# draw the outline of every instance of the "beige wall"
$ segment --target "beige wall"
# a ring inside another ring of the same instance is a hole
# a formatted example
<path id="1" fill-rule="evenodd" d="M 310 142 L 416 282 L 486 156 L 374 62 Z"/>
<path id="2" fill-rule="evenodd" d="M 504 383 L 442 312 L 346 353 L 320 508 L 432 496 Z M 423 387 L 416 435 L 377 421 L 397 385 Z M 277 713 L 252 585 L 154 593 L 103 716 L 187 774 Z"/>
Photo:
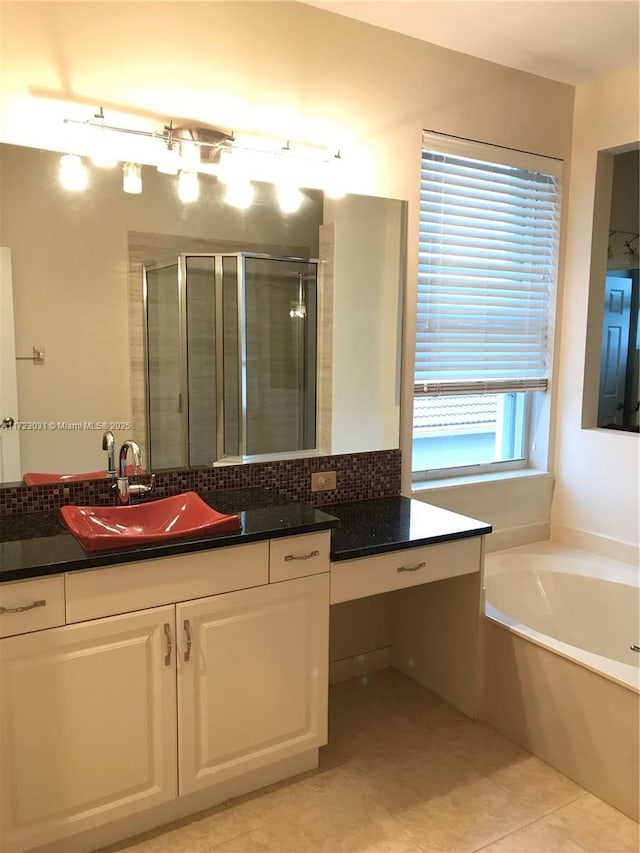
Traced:
<path id="1" fill-rule="evenodd" d="M 297 138 L 341 145 L 350 191 L 408 199 L 407 314 L 404 362 L 405 385 L 410 388 L 413 348 L 421 132 L 426 128 L 566 159 L 570 154 L 573 88 L 295 3 L 48 3 L 4 3 L 2 28 L 3 92 L 0 104 L 0 140 L 41 145 L 55 136 L 51 123 L 45 133 L 42 121 L 70 103 L 88 110 L 100 105 L 148 118 L 198 119 L 218 126 L 269 131 Z M 532 503 L 535 517 L 550 511 L 523 482 L 521 496 L 524 504 Z M 409 448 L 410 400 L 404 403 L 404 443 Z M 483 497 L 479 491 L 475 512 L 482 517 Z"/>
<path id="2" fill-rule="evenodd" d="M 565 268 L 565 280 L 557 395 L 556 485 L 552 509 L 552 529 L 561 536 L 576 530 L 586 534 L 585 541 L 593 546 L 620 543 L 631 546 L 630 555 L 637 554 L 639 539 L 639 439 L 638 434 L 582 427 L 583 377 L 586 373 L 585 394 L 597 395 L 606 251 L 606 243 L 591 285 L 593 307 L 588 317 L 597 151 L 637 142 L 639 133 L 638 96 L 639 68 L 633 68 L 579 87 L 576 91 L 574 136 L 571 179 L 567 190 L 568 210 Z M 589 353 L 584 355 L 589 322 L 592 326 Z"/>
<path id="3" fill-rule="evenodd" d="M 332 415 L 331 452 L 338 454 L 352 451 L 356 435 L 362 450 L 391 449 L 398 446 L 400 394 L 398 336 L 401 332 L 401 303 L 398 283 L 403 272 L 399 267 L 404 235 L 404 206 L 402 202 L 385 199 L 376 200 L 360 196 L 347 196 L 343 201 L 325 204 L 325 218 L 334 223 L 333 261 L 334 265 L 333 294 Z M 360 413 L 370 407 L 371 413 L 364 423 Z"/>

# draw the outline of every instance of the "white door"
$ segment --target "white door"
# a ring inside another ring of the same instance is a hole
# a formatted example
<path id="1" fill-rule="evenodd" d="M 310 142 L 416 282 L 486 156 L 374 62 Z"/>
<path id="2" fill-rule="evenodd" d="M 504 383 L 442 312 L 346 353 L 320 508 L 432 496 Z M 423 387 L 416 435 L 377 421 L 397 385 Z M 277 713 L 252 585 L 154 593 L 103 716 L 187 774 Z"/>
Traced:
<path id="1" fill-rule="evenodd" d="M 21 480 L 21 472 L 19 448 L 19 434 L 17 429 L 11 427 L 11 421 L 18 422 L 17 401 L 17 390 L 12 280 L 10 248 L 0 247 L 0 482 L 12 482 Z"/>
<path id="2" fill-rule="evenodd" d="M 175 663 L 173 648 L 167 657 L 169 639 L 174 646 L 174 607 L 169 606 L 7 638 L 0 642 L 0 850 L 10 853 L 60 839 L 175 798 L 177 785 Z"/>
<path id="3" fill-rule="evenodd" d="M 327 733 L 329 573 L 244 590 L 178 605 L 176 611 L 178 636 L 179 788 L 181 796 L 327 743 Z"/>

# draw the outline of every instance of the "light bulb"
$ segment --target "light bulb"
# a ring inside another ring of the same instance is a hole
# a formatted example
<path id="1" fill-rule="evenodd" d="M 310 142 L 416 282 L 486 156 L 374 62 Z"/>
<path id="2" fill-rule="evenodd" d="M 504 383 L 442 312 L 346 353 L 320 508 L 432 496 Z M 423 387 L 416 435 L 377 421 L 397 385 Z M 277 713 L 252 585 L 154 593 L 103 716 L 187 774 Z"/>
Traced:
<path id="1" fill-rule="evenodd" d="M 60 182 L 64 189 L 68 191 L 80 191 L 85 189 L 88 184 L 88 172 L 79 155 L 68 154 L 61 157 L 60 164 Z"/>
<path id="2" fill-rule="evenodd" d="M 187 172 L 196 172 L 201 163 L 200 148 L 198 145 L 191 141 L 183 141 L 181 148 L 181 157 L 183 170 Z"/>
<path id="3" fill-rule="evenodd" d="M 181 171 L 179 175 L 178 188 L 178 195 L 181 201 L 185 203 L 189 203 L 197 201 L 199 196 L 199 192 L 198 173 L 193 171 Z"/>
<path id="4" fill-rule="evenodd" d="M 345 173 L 343 161 L 339 152 L 327 163 L 327 169 L 324 193 L 328 198 L 338 200 L 344 198 L 345 194 Z"/>
<path id="5" fill-rule="evenodd" d="M 289 314 L 291 319 L 302 319 L 306 318 L 306 305 L 302 302 L 290 302 L 290 310 Z"/>
<path id="6" fill-rule="evenodd" d="M 157 171 L 164 174 L 173 175 L 178 174 L 181 160 L 180 149 L 179 145 L 174 142 L 169 145 L 164 143 L 157 160 Z"/>
<path id="7" fill-rule="evenodd" d="M 238 170 L 237 168 L 239 153 L 229 149 L 225 149 L 221 151 L 217 172 L 217 176 L 219 181 L 226 184 L 232 181 L 237 174 Z"/>
<path id="8" fill-rule="evenodd" d="M 142 191 L 141 164 L 128 162 L 123 164 L 123 189 L 125 193 L 132 194 L 140 194 Z"/>
<path id="9" fill-rule="evenodd" d="M 299 189 L 299 183 L 297 171 L 297 163 L 293 158 L 288 144 L 275 155 L 274 164 L 274 180 L 279 207 L 283 213 L 295 213 L 299 208 L 302 202 L 302 195 Z"/>
<path id="10" fill-rule="evenodd" d="M 301 205 L 303 198 L 302 194 L 297 186 L 293 183 L 279 183 L 276 188 L 278 203 L 280 208 L 283 213 L 294 213 L 298 211 Z"/>
<path id="11" fill-rule="evenodd" d="M 112 168 L 117 164 L 118 158 L 108 140 L 103 127 L 98 127 L 94 129 L 91 159 L 93 164 L 100 168 Z"/>
<path id="12" fill-rule="evenodd" d="M 96 167 L 103 168 L 112 168 L 116 166 L 118 162 L 118 157 L 105 146 L 95 150 L 91 157 L 92 162 Z"/>
<path id="13" fill-rule="evenodd" d="M 251 206 L 254 198 L 254 190 L 251 182 L 245 179 L 236 179 L 228 181 L 225 196 L 225 202 L 230 205 L 240 209 L 245 209 Z"/>

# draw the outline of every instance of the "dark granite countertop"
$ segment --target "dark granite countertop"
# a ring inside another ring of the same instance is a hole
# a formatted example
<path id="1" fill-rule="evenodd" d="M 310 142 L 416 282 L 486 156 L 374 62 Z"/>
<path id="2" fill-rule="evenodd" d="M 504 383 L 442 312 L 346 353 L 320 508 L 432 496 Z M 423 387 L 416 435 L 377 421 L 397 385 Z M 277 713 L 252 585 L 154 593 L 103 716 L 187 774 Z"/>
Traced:
<path id="1" fill-rule="evenodd" d="M 330 505 L 317 508 L 289 501 L 276 491 L 259 488 L 246 488 L 207 493 L 200 495 L 208 504 L 223 513 L 241 513 L 242 532 L 183 538 L 169 542 L 88 553 L 61 523 L 58 511 L 0 516 L 0 583 L 68 571 L 181 554 L 256 541 L 332 529 L 331 560 L 338 561 L 491 533 L 491 525 L 409 498 L 397 496 Z"/>
<path id="2" fill-rule="evenodd" d="M 221 513 L 241 513 L 242 531 L 238 532 L 183 538 L 159 544 L 145 545 L 88 553 L 63 525 L 58 511 L 12 515 L 0 517 L 0 582 L 16 580 L 75 570 L 174 555 L 329 529 L 339 523 L 330 514 L 310 506 L 291 502 L 278 493 L 266 489 L 250 488 L 201 494 L 202 499 Z"/>
<path id="3" fill-rule="evenodd" d="M 351 559 L 442 542 L 488 534 L 492 529 L 491 525 L 417 500 L 401 496 L 396 496 L 320 507 L 340 519 L 340 525 L 332 531 L 332 561 Z"/>

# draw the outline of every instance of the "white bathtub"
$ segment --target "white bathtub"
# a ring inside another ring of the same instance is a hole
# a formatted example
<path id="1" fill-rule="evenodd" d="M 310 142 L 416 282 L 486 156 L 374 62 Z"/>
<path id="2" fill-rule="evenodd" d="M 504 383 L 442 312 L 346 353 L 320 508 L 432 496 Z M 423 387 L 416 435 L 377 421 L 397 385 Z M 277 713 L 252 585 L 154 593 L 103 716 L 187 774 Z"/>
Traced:
<path id="1" fill-rule="evenodd" d="M 634 644 L 640 647 L 640 603 L 639 570 L 633 566 L 554 542 L 544 541 L 489 554 L 485 558 L 485 613 L 488 618 L 504 625 L 524 637 L 638 692 L 640 688 L 640 653 L 630 649 Z"/>
<path id="2" fill-rule="evenodd" d="M 640 593 L 637 567 L 547 540 L 494 553 L 485 556 L 485 617 L 481 626 L 481 717 L 533 753 L 631 817 L 639 821 L 640 787 L 640 690 L 640 654 L 629 647 L 640 644 Z"/>

